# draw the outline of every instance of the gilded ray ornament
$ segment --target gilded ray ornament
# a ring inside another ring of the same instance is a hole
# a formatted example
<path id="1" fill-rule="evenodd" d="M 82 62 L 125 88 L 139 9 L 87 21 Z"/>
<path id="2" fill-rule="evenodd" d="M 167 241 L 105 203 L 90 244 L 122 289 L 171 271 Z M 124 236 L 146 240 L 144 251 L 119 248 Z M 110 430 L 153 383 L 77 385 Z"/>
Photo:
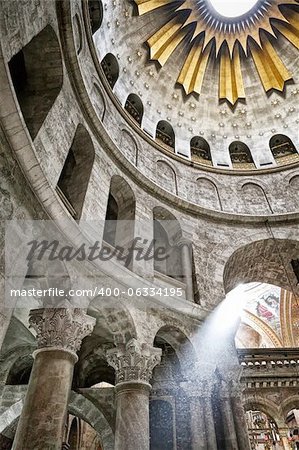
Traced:
<path id="1" fill-rule="evenodd" d="M 252 58 L 264 89 L 267 93 L 273 89 L 283 91 L 286 82 L 292 79 L 292 75 L 281 60 L 275 48 L 278 32 L 291 42 L 299 50 L 299 7 L 299 0 L 282 1 L 278 0 L 259 0 L 251 3 L 251 8 L 243 15 L 236 17 L 229 17 L 219 14 L 215 5 L 217 0 L 181 0 L 181 4 L 174 0 L 134 0 L 138 7 L 139 16 L 167 5 L 172 7 L 170 20 L 161 28 L 148 38 L 147 42 L 150 48 L 150 58 L 159 62 L 162 67 L 182 41 L 189 41 L 189 50 L 176 82 L 182 85 L 186 94 L 195 93 L 200 94 L 209 58 L 215 57 L 219 59 L 219 99 L 226 99 L 232 106 L 240 99 L 245 99 L 245 91 L 242 73 L 242 58 Z"/>

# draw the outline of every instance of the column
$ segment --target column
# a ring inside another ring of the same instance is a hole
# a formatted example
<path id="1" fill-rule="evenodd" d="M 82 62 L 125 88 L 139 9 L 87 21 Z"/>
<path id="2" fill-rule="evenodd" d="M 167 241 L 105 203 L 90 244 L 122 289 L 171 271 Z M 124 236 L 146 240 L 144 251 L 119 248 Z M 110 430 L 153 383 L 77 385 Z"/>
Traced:
<path id="1" fill-rule="evenodd" d="M 222 415 L 225 441 L 226 446 L 226 450 L 238 450 L 238 444 L 233 413 L 232 408 L 230 396 L 230 391 L 229 387 L 225 381 L 222 381 L 220 387 L 219 395 L 220 405 Z"/>
<path id="2" fill-rule="evenodd" d="M 187 239 L 181 238 L 177 244 L 180 249 L 181 247 L 182 262 L 182 266 L 184 279 L 186 286 L 186 299 L 193 302 L 194 300 L 193 284 L 192 269 L 192 245 Z"/>
<path id="3" fill-rule="evenodd" d="M 243 404 L 242 388 L 240 382 L 234 382 L 232 388 L 231 399 L 232 409 L 234 420 L 237 438 L 239 447 L 239 450 L 251 450 L 251 448 L 247 426 Z"/>
<path id="4" fill-rule="evenodd" d="M 212 399 L 211 395 L 206 395 L 204 399 L 204 412 L 206 431 L 207 446 L 207 450 L 217 450 L 217 443 L 215 426 L 215 422 L 213 414 L 213 410 Z"/>
<path id="5" fill-rule="evenodd" d="M 190 411 L 190 418 L 191 440 L 191 450 L 207 450 L 206 439 L 205 423 L 204 408 L 204 402 L 200 395 L 201 391 L 199 383 L 193 382 L 182 382 L 181 386 L 189 399 Z"/>
<path id="6" fill-rule="evenodd" d="M 289 433 L 289 429 L 287 428 L 279 428 L 278 432 L 281 439 L 282 444 L 282 448 L 285 450 L 291 450 L 291 447 L 288 438 Z"/>
<path id="7" fill-rule="evenodd" d="M 38 349 L 33 353 L 34 361 L 22 412 L 19 421 L 13 446 L 13 450 L 61 450 L 69 397 L 72 381 L 74 364 L 77 360 L 76 353 L 80 347 L 82 339 L 92 332 L 95 320 L 87 315 L 81 309 L 49 308 L 32 310 L 29 319 L 30 325 L 36 332 Z"/>
<path id="8" fill-rule="evenodd" d="M 115 450 L 149 450 L 149 395 L 151 387 L 149 383 L 154 367 L 161 361 L 161 349 L 155 348 L 148 345 L 139 343 L 136 339 L 132 339 L 127 344 L 119 345 L 117 348 L 108 350 L 107 355 L 107 361 L 116 371 L 116 384 L 115 388 L 116 396 L 116 414 L 115 437 Z"/>
<path id="9" fill-rule="evenodd" d="M 192 446 L 192 450 L 217 450 L 217 444 L 214 419 L 211 398 L 212 390 L 208 382 L 202 382 L 204 383 L 194 382 L 183 382 L 181 385 L 190 400 L 191 440 Z"/>

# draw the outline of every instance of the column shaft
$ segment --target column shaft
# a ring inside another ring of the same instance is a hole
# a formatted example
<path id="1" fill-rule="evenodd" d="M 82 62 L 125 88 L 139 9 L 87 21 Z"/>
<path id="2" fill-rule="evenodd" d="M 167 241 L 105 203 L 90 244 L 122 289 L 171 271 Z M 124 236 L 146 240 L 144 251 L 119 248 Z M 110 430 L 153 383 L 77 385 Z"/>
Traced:
<path id="1" fill-rule="evenodd" d="M 230 398 L 225 398 L 221 399 L 221 408 L 223 420 L 224 429 L 224 433 L 226 448 L 226 450 L 238 450 L 238 444 L 234 420 L 233 413 L 231 405 Z"/>
<path id="2" fill-rule="evenodd" d="M 116 418 L 115 441 L 115 450 L 149 450 L 149 401 L 150 385 L 143 383 L 125 382 L 117 385 L 116 388 L 116 405 L 117 411 Z"/>
<path id="3" fill-rule="evenodd" d="M 75 360 L 74 356 L 67 352 L 59 350 L 43 350 L 37 352 L 34 362 L 22 413 L 19 422 L 13 445 L 13 450 L 61 450 L 63 438 L 64 427 L 66 418 L 68 401 L 71 385 Z"/>
<path id="4" fill-rule="evenodd" d="M 232 404 L 232 408 L 236 431 L 239 448 L 239 450 L 251 450 L 246 420 L 245 417 L 245 413 L 242 402 L 242 398 L 238 397 L 232 397 L 231 400 Z"/>
<path id="5" fill-rule="evenodd" d="M 182 261 L 184 276 L 186 287 L 186 299 L 192 301 L 194 300 L 193 286 L 192 273 L 192 262 L 191 251 L 188 244 L 183 244 L 181 249 L 182 253 Z"/>
<path id="6" fill-rule="evenodd" d="M 190 397 L 190 405 L 191 427 L 191 440 L 192 450 L 207 450 L 206 433 L 205 428 L 204 405 L 204 400 L 198 397 Z"/>
<path id="7" fill-rule="evenodd" d="M 82 309 L 56 308 L 31 310 L 29 319 L 30 325 L 36 330 L 38 349 L 34 353 L 34 362 L 21 415 L 13 445 L 13 450 L 61 450 L 63 438 L 69 397 L 72 381 L 74 365 L 77 360 L 76 352 L 80 347 L 82 339 L 92 332 L 95 320 L 84 313 Z"/>
<path id="8" fill-rule="evenodd" d="M 217 443 L 215 427 L 215 423 L 214 419 L 213 412 L 212 402 L 210 397 L 206 397 L 204 400 L 204 412 L 206 431 L 206 445 L 207 443 L 206 449 L 209 450 L 217 450 Z"/>

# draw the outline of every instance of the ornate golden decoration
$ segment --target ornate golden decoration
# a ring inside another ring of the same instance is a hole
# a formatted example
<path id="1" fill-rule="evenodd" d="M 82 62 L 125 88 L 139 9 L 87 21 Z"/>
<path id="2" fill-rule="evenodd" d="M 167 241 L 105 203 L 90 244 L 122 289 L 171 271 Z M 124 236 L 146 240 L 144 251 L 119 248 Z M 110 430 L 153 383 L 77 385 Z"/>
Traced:
<path id="1" fill-rule="evenodd" d="M 273 40 L 276 40 L 278 31 L 296 47 L 299 48 L 299 10 L 291 6 L 298 5 L 299 0 L 261 0 L 245 15 L 234 18 L 227 18 L 219 15 L 210 5 L 208 0 L 181 0 L 181 6 L 174 0 L 134 0 L 138 7 L 139 16 L 160 7 L 168 5 L 172 7 L 170 20 L 160 29 L 147 40 L 150 50 L 150 58 L 159 62 L 162 67 L 183 40 L 190 41 L 189 51 L 177 80 L 183 87 L 187 95 L 193 92 L 200 94 L 209 58 L 216 57 L 219 61 L 219 99 L 226 99 L 232 106 L 240 99 L 245 99 L 241 62 L 243 57 L 252 57 L 264 89 L 268 92 L 273 89 L 283 91 L 286 81 L 292 79 L 292 75 L 281 60 L 273 46 Z"/>

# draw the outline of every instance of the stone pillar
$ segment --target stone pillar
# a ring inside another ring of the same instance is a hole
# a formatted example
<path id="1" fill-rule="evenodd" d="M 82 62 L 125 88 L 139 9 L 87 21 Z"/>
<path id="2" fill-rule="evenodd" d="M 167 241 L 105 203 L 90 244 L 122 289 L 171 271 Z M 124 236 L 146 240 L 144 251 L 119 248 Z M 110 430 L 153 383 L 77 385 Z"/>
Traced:
<path id="1" fill-rule="evenodd" d="M 238 450 L 238 444 L 235 426 L 234 418 L 230 396 L 230 390 L 226 382 L 222 381 L 221 384 L 219 394 L 220 405 L 222 416 L 224 432 L 224 436 L 225 440 L 226 450 Z"/>
<path id="2" fill-rule="evenodd" d="M 182 266 L 184 279 L 186 286 L 186 299 L 193 302 L 194 300 L 193 284 L 192 271 L 192 244 L 186 239 L 180 239 L 178 243 L 176 244 L 181 248 L 182 262 Z"/>
<path id="3" fill-rule="evenodd" d="M 204 399 L 204 411 L 203 411 L 205 419 L 206 433 L 207 444 L 206 449 L 209 450 L 217 450 L 217 443 L 215 427 L 215 422 L 213 414 L 213 408 L 211 395 L 206 395 Z"/>
<path id="4" fill-rule="evenodd" d="M 190 418 L 191 440 L 191 450 L 206 450 L 206 432 L 205 428 L 204 405 L 204 400 L 200 397 L 201 391 L 200 384 L 195 382 L 182 382 L 181 387 L 183 388 L 186 395 L 189 399 L 190 411 Z"/>
<path id="5" fill-rule="evenodd" d="M 251 450 L 251 448 L 247 426 L 245 415 L 245 411 L 243 405 L 242 390 L 240 382 L 235 382 L 232 389 L 231 398 L 232 409 L 235 426 L 237 438 L 238 442 L 239 450 Z"/>
<path id="6" fill-rule="evenodd" d="M 34 362 L 22 411 L 13 445 L 13 450 L 61 450 L 70 391 L 72 381 L 74 364 L 77 360 L 76 352 L 80 347 L 82 339 L 92 332 L 95 320 L 87 315 L 81 309 L 50 308 L 31 310 L 29 319 L 30 325 L 36 331 L 38 348 L 33 354 Z"/>
<path id="7" fill-rule="evenodd" d="M 278 432 L 281 439 L 282 444 L 282 448 L 285 450 L 291 450 L 291 447 L 288 438 L 289 429 L 287 428 L 279 428 Z"/>
<path id="8" fill-rule="evenodd" d="M 116 371 L 116 384 L 115 388 L 116 396 L 116 415 L 115 438 L 115 450 L 149 450 L 149 395 L 151 387 L 149 383 L 154 367 L 160 362 L 161 356 L 161 350 L 157 348 L 151 347 L 147 344 L 140 344 L 136 339 L 132 339 L 127 344 L 119 345 L 117 348 L 108 350 L 107 355 L 107 361 Z"/>
<path id="9" fill-rule="evenodd" d="M 181 385 L 190 401 L 191 438 L 192 446 L 192 450 L 217 450 L 216 432 L 211 399 L 212 389 L 208 382 L 183 382 Z"/>

